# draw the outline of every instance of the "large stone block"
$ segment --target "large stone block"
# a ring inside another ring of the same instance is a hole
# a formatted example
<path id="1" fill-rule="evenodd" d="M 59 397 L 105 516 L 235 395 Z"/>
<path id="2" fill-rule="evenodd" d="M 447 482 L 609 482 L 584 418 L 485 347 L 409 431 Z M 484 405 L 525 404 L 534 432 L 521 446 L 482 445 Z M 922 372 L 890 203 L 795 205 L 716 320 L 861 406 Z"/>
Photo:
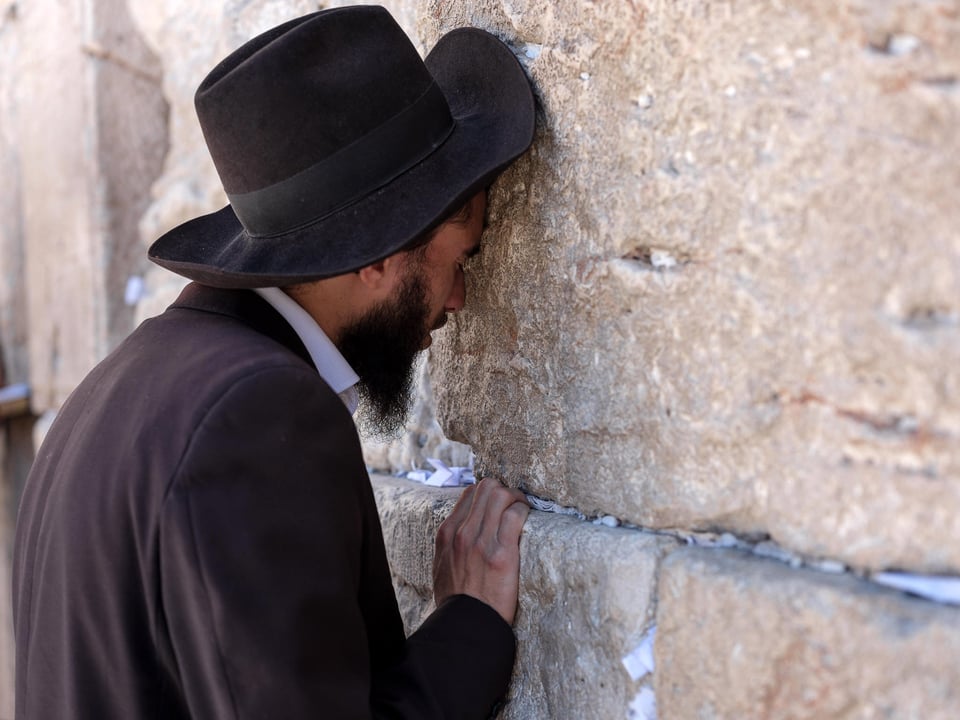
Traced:
<path id="1" fill-rule="evenodd" d="M 0 2 L 0 188 L 4 188 L 0 195 L 0 383 L 26 382 L 29 378 L 28 367 L 26 305 L 26 289 L 22 281 L 24 269 L 24 252 L 22 232 L 20 184 L 20 147 L 15 129 L 17 125 L 16 82 L 21 29 L 17 19 L 16 4 Z"/>
<path id="2" fill-rule="evenodd" d="M 502 716 L 508 720 L 530 720 L 534 718 L 576 718 L 586 720 L 626 717 L 628 706 L 643 682 L 630 679 L 621 659 L 639 644 L 653 617 L 658 567 L 662 557 L 677 544 L 673 539 L 632 530 L 607 528 L 565 516 L 534 511 L 529 515 L 521 540 L 520 596 L 515 628 L 518 641 L 518 655 L 511 687 L 511 697 Z M 435 532 L 448 513 L 460 491 L 431 489 L 406 481 L 374 475 L 373 480 L 398 597 L 408 631 L 413 630 L 433 607 L 431 570 Z"/>
<path id="3" fill-rule="evenodd" d="M 475 22 L 512 42 L 536 85 L 541 109 L 536 146 L 494 186 L 484 252 L 468 268 L 468 307 L 433 345 L 431 361 L 441 423 L 451 438 L 471 444 L 485 470 L 588 513 L 606 512 L 648 527 L 683 527 L 768 535 L 792 549 L 872 568 L 896 566 L 928 571 L 960 571 L 960 234 L 960 208 L 953 189 L 960 184 L 960 15 L 955 2 L 646 2 L 583 3 L 578 0 L 485 0 L 470 4 L 433 1 L 425 7 L 418 27 L 428 43 L 452 26 Z"/>
<path id="4" fill-rule="evenodd" d="M 662 566 L 658 596 L 655 685 L 659 715 L 662 720 L 726 718 L 796 720 L 831 720 L 843 718 L 889 718 L 927 720 L 953 720 L 960 705 L 960 609 L 908 597 L 850 576 L 834 576 L 807 570 L 795 570 L 776 562 L 728 551 L 688 549 L 673 553 Z"/>
<path id="5" fill-rule="evenodd" d="M 25 256 L 24 263 L 29 331 L 30 381 L 35 412 L 57 407 L 89 369 L 132 328 L 132 308 L 123 300 L 128 276 L 141 272 L 145 263 L 136 232 L 138 220 L 148 202 L 151 183 L 160 172 L 165 151 L 166 106 L 159 92 L 160 68 L 131 25 L 125 1 L 66 3 L 43 1 L 16 5 L 20 36 L 15 97 Z"/>

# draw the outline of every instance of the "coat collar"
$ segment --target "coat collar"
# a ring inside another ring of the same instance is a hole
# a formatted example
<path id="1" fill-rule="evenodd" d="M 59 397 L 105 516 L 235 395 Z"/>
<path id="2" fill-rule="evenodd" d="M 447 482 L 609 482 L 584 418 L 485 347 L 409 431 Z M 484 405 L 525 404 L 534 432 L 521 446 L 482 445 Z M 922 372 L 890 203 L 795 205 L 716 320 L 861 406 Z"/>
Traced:
<path id="1" fill-rule="evenodd" d="M 251 290 L 223 289 L 206 286 L 195 282 L 187 285 L 170 308 L 185 308 L 218 314 L 233 318 L 290 349 L 312 367 L 314 366 L 311 356 L 297 334 L 283 317 L 267 302 Z"/>

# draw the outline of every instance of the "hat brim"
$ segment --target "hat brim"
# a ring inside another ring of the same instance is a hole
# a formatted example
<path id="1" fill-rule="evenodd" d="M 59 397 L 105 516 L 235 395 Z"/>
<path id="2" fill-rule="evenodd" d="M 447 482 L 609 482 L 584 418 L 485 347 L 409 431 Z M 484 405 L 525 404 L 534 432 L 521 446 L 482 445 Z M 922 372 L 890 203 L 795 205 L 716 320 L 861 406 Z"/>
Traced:
<path id="1" fill-rule="evenodd" d="M 366 266 L 400 250 L 435 227 L 493 180 L 532 143 L 535 117 L 534 101 L 529 82 L 513 53 L 491 34 L 474 28 L 461 28 L 444 35 L 424 61 L 446 98 L 456 126 L 444 143 L 426 158 L 375 192 L 305 227 L 271 238 L 253 237 L 246 232 L 230 206 L 186 222 L 160 237 L 150 248 L 147 256 L 160 266 L 203 284 L 226 288 L 247 288 L 289 285 L 339 275 Z"/>

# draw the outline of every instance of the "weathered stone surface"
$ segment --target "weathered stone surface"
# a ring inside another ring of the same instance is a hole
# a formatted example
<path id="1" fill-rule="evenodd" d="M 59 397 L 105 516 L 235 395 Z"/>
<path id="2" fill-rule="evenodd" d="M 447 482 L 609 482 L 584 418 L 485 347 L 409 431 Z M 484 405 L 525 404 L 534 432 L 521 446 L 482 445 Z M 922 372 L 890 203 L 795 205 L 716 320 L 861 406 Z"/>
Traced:
<path id="1" fill-rule="evenodd" d="M 91 366 L 131 329 L 132 312 L 124 304 L 123 291 L 128 277 L 144 265 L 142 253 L 136 250 L 135 229 L 153 179 L 159 174 L 164 152 L 165 105 L 157 90 L 160 68 L 134 32 L 123 0 L 94 3 L 65 4 L 46 1 L 16 5 L 20 41 L 17 57 L 16 113 L 29 331 L 30 380 L 36 412 L 57 407 Z"/>
<path id="2" fill-rule="evenodd" d="M 4 188 L 0 195 L 0 383 L 26 382 L 28 378 L 28 360 L 26 322 L 26 289 L 22 283 L 24 256 L 22 231 L 19 163 L 20 151 L 16 133 L 17 119 L 16 92 L 17 60 L 20 43 L 20 31 L 15 3 L 0 3 L 0 188 Z"/>
<path id="3" fill-rule="evenodd" d="M 93 60 L 84 55 L 78 43 L 64 43 L 63 37 L 83 38 L 83 8 L 47 2 L 16 6 L 21 41 L 17 61 L 16 103 L 29 326 L 30 372 L 36 410 L 58 406 L 105 349 L 106 342 L 102 319 L 102 303 L 94 302 L 103 258 L 95 215 L 97 204 L 95 159 L 88 154 L 96 135 L 90 98 L 86 94 Z"/>
<path id="4" fill-rule="evenodd" d="M 652 527 L 724 528 L 743 533 L 766 533 L 795 550 L 869 567 L 900 566 L 923 570 L 960 570 L 960 272 L 960 208 L 953 189 L 960 184 L 960 6 L 955 2 L 655 2 L 599 3 L 498 0 L 452 4 L 435 0 L 422 12 L 419 27 L 428 44 L 444 30 L 469 22 L 490 28 L 520 49 L 541 97 L 541 121 L 535 148 L 495 186 L 485 251 L 470 268 L 468 308 L 434 346 L 431 357 L 441 420 L 450 437 L 472 445 L 483 468 L 588 513 L 603 511 Z"/>
<path id="5" fill-rule="evenodd" d="M 439 526 L 449 513 L 460 493 L 457 488 L 442 488 L 434 489 L 416 485 L 410 481 L 374 474 L 371 478 L 378 506 L 389 561 L 400 608 L 408 634 L 413 631 L 434 607 L 432 588 L 432 566 L 434 551 L 434 540 Z"/>
<path id="6" fill-rule="evenodd" d="M 686 718 L 799 719 L 880 718 L 953 719 L 960 704 L 960 609 L 915 599 L 854 578 L 792 569 L 782 564 L 729 551 L 688 549 L 675 552 L 663 563 L 658 596 L 655 685 L 659 715 L 662 720 Z"/>
<path id="7" fill-rule="evenodd" d="M 27 380 L 28 367 L 25 328 L 25 290 L 18 281 L 22 274 L 23 256 L 20 214 L 18 152 L 13 128 L 16 112 L 12 89 L 15 70 L 14 62 L 19 44 L 15 24 L 15 11 L 11 17 L 10 6 L 0 4 L 0 188 L 4 188 L 0 195 L 0 385 Z M 11 580 L 9 561 L 11 556 L 15 506 L 10 490 L 8 435 L 5 427 L 0 423 L 0 593 L 0 667 L 0 718 L 13 718 L 14 702 L 14 648 L 10 584 Z"/>
<path id="8" fill-rule="evenodd" d="M 131 15 L 140 32 L 162 63 L 162 90 L 169 106 L 169 147 L 162 175 L 156 179 L 151 191 L 153 201 L 139 222 L 139 246 L 143 252 L 160 235 L 177 225 L 199 215 L 215 211 L 227 202 L 206 149 L 193 107 L 193 94 L 206 73 L 226 53 L 224 7 L 226 3 L 195 3 L 183 1 L 153 2 L 146 0 L 130 0 Z M 186 280 L 150 264 L 145 270 L 144 294 L 136 308 L 136 322 L 161 312 L 176 297 Z"/>
<path id="9" fill-rule="evenodd" d="M 431 411 L 434 389 L 448 434 L 475 447 L 481 470 L 590 513 L 602 511 L 649 526 L 766 534 L 793 550 L 864 566 L 960 571 L 960 210 L 954 189 L 960 185 L 960 5 L 954 0 L 805 0 L 793 3 L 536 0 L 401 0 L 385 3 L 424 51 L 451 27 L 468 24 L 490 29 L 513 47 L 535 82 L 541 112 L 536 146 L 494 186 L 484 253 L 470 263 L 468 309 L 438 335 L 408 436 L 394 446 L 366 445 L 368 464 L 405 470 L 433 455 L 464 464 L 469 449 L 445 439 Z M 311 0 L 0 2 L 0 342 L 9 379 L 33 381 L 38 410 L 53 409 L 131 321 L 120 299 L 127 275 L 144 272 L 143 251 L 162 231 L 226 202 L 196 124 L 192 92 L 215 61 L 259 31 L 317 7 Z M 660 595 L 657 688 L 662 718 L 721 717 L 942 717 L 958 700 L 956 613 L 845 578 L 830 578 L 736 555 L 682 551 L 670 560 Z M 674 541 L 533 513 L 524 534 L 518 663 L 507 718 L 622 717 L 636 689 L 619 662 L 650 622 L 659 559 Z M 457 494 L 377 479 L 376 487 L 405 622 L 412 629 L 429 609 L 433 535 Z M 172 300 L 184 280 L 153 267 L 136 317 L 156 314 Z M 145 213 L 145 187 L 156 176 L 164 144 L 169 148 Z M 7 705 L 0 629 L 0 718 Z"/>
<path id="10" fill-rule="evenodd" d="M 518 656 L 511 688 L 511 698 L 502 716 L 506 719 L 556 718 L 601 719 L 626 717 L 628 705 L 643 681 L 631 680 L 620 660 L 639 643 L 653 616 L 657 570 L 661 557 L 677 543 L 672 539 L 631 530 L 606 528 L 565 516 L 532 511 L 521 537 L 521 588 L 515 629 L 518 639 Z M 460 490 L 435 490 L 403 480 L 374 475 L 373 480 L 401 609 L 408 631 L 413 630 L 433 607 L 431 572 L 435 532 L 451 508 Z"/>

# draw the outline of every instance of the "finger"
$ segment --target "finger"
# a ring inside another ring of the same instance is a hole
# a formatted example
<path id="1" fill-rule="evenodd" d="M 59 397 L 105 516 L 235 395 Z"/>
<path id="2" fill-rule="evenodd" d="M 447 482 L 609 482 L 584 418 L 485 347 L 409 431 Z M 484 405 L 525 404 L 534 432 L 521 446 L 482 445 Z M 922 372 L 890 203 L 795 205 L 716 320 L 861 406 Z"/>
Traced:
<path id="1" fill-rule="evenodd" d="M 529 502 L 525 493 L 518 489 L 514 488 L 508 488 L 516 501 L 528 506 L 529 508 Z"/>
<path id="2" fill-rule="evenodd" d="M 452 510 L 445 521 L 459 525 L 466 517 L 470 511 L 473 502 L 473 498 L 476 491 L 476 485 L 470 485 L 465 488 L 456 502 Z"/>
<path id="3" fill-rule="evenodd" d="M 480 529 L 481 536 L 493 541 L 497 540 L 500 530 L 500 526 L 504 512 L 514 504 L 529 508 L 522 493 L 514 489 L 501 486 L 493 489 L 485 507 Z"/>
<path id="4" fill-rule="evenodd" d="M 435 545 L 438 552 L 452 541 L 457 531 L 469 514 L 475 493 L 475 486 L 468 486 L 461 494 L 450 513 L 440 524 L 435 539 Z"/>
<path id="5" fill-rule="evenodd" d="M 498 480 L 491 478 L 483 478 L 476 486 L 477 490 L 474 495 L 473 501 L 466 516 L 461 524 L 462 532 L 469 537 L 476 537 L 482 530 L 483 523 L 491 497 L 495 494 L 498 489 L 504 489 Z"/>
<path id="6" fill-rule="evenodd" d="M 513 547 L 519 544 L 519 539 L 524 525 L 530 510 L 529 506 L 525 503 L 519 502 L 515 502 L 508 507 L 501 516 L 500 521 L 497 538 L 502 545 L 509 547 Z"/>

